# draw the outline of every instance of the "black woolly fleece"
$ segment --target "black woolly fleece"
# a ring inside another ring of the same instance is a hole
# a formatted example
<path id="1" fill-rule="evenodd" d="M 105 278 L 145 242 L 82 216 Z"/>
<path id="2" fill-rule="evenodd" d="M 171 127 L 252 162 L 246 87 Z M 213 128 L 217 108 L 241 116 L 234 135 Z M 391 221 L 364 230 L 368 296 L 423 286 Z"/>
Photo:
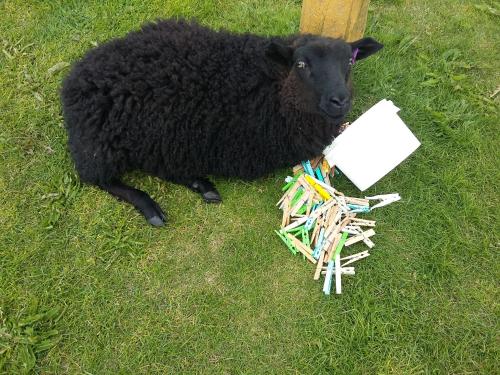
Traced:
<path id="1" fill-rule="evenodd" d="M 140 31 L 133 32 L 122 38 L 110 41 L 90 51 L 75 65 L 63 84 L 62 97 L 64 118 L 69 135 L 69 148 L 82 181 L 98 185 L 104 184 L 126 172 L 138 169 L 177 183 L 184 183 L 194 178 L 209 175 L 254 179 L 279 168 L 293 165 L 302 160 L 318 156 L 336 134 L 338 125 L 303 107 L 298 79 L 290 68 L 266 57 L 266 48 L 271 40 L 297 45 L 303 36 L 269 38 L 247 34 L 235 34 L 225 31 L 215 31 L 188 21 L 166 20 L 144 26 Z"/>

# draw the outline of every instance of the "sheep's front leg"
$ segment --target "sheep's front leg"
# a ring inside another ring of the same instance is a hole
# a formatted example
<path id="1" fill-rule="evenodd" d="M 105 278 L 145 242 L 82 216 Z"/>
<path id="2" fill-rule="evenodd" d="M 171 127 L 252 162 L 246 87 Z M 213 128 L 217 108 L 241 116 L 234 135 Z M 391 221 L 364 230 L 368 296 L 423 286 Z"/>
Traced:
<path id="1" fill-rule="evenodd" d="M 208 203 L 221 203 L 222 199 L 214 184 L 206 178 L 196 178 L 186 184 L 187 187 L 196 192 L 200 194 L 204 200 Z"/>
<path id="2" fill-rule="evenodd" d="M 173 174 L 168 175 L 160 174 L 157 176 L 171 182 L 188 187 L 191 190 L 200 194 L 204 200 L 208 203 L 220 203 L 222 199 L 214 184 L 205 177 L 195 177 L 172 175 Z"/>
<path id="3" fill-rule="evenodd" d="M 183 177 L 182 179 L 176 178 L 170 178 L 171 181 L 181 185 L 187 186 L 188 188 L 201 195 L 205 202 L 210 203 L 218 203 L 222 202 L 222 199 L 214 184 L 207 178 L 203 177 L 187 178 Z"/>
<path id="4" fill-rule="evenodd" d="M 166 220 L 166 217 L 161 208 L 148 194 L 140 190 L 131 187 L 116 179 L 115 181 L 105 184 L 100 185 L 100 188 L 108 192 L 119 199 L 127 202 L 133 205 L 146 219 L 152 226 L 163 226 Z"/>

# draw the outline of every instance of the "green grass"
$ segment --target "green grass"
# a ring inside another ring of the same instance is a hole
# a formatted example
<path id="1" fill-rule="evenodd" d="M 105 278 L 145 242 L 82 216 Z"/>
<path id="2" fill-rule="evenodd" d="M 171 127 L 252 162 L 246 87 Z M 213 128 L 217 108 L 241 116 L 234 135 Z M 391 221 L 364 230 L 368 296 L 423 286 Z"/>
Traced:
<path id="1" fill-rule="evenodd" d="M 286 170 L 251 183 L 232 180 L 216 180 L 225 202 L 220 206 L 205 205 L 189 190 L 136 172 L 126 179 L 151 194 L 167 211 L 171 220 L 166 228 L 152 228 L 129 206 L 96 189 L 79 183 L 68 154 L 57 89 L 68 69 L 47 73 L 57 62 L 73 62 L 94 44 L 122 34 L 158 17 L 193 16 L 209 26 L 267 34 L 286 34 L 298 31 L 300 1 L 273 0 L 135 1 L 114 0 L 64 1 L 4 1 L 0 2 L 0 372 L 8 374 L 25 372 L 82 374 L 197 373 L 475 374 L 499 373 L 499 217 L 498 190 L 499 173 L 498 98 L 488 97 L 499 86 L 498 1 L 479 0 L 426 0 L 372 1 L 367 32 L 387 45 L 381 54 L 355 66 L 356 98 L 352 119 L 382 98 L 390 98 L 402 109 L 401 116 L 423 143 L 419 150 L 367 193 L 399 192 L 404 200 L 368 215 L 378 221 L 374 254 L 356 267 L 356 277 L 345 278 L 342 296 L 324 297 L 320 284 L 312 280 L 313 269 L 298 257 L 292 257 L 273 232 L 280 224 L 280 213 L 274 208 Z M 348 180 L 341 178 L 337 186 L 347 194 L 360 195 Z"/>

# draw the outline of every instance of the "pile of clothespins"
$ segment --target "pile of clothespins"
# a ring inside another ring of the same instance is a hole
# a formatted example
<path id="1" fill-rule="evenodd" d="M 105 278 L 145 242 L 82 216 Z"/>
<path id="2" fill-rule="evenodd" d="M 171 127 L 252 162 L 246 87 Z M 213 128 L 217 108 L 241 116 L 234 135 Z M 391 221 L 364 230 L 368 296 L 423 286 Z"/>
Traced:
<path id="1" fill-rule="evenodd" d="M 401 199 L 399 194 L 388 194 L 362 198 L 347 197 L 332 186 L 330 180 L 334 175 L 335 167 L 331 168 L 323 157 L 314 160 L 303 162 L 293 168 L 293 177 L 287 176 L 286 184 L 283 188 L 284 194 L 277 204 L 283 212 L 283 217 L 280 231 L 275 231 L 293 254 L 302 254 L 307 260 L 316 265 L 314 280 L 319 280 L 321 275 L 325 275 L 323 290 L 325 294 L 330 295 L 333 276 L 335 276 L 335 289 L 337 294 L 341 293 L 341 276 L 355 274 L 353 263 L 370 255 L 369 250 L 373 248 L 374 244 L 371 239 L 375 234 L 374 227 L 375 221 L 358 218 L 356 214 L 369 212 L 375 208 L 384 206 Z M 363 242 L 370 249 L 348 255 L 341 254 L 344 249 L 358 242 Z M 370 207 L 370 200 L 380 200 L 380 202 Z"/>

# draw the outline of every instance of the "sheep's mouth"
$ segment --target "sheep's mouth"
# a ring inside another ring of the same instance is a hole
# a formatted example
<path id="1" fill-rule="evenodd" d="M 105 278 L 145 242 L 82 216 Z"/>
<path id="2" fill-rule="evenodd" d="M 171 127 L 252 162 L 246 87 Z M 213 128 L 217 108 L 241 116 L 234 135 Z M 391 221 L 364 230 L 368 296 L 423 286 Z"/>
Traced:
<path id="1" fill-rule="evenodd" d="M 327 103 L 323 102 L 325 101 L 321 101 L 318 106 L 319 109 L 321 113 L 325 116 L 327 120 L 333 121 L 335 122 L 342 121 L 349 111 L 350 109 L 350 104 L 346 106 L 343 108 L 332 108 L 332 106 Z"/>
<path id="2" fill-rule="evenodd" d="M 328 119 L 336 121 L 341 121 L 345 117 L 346 113 L 334 114 L 320 107 L 321 112 L 325 115 Z"/>

